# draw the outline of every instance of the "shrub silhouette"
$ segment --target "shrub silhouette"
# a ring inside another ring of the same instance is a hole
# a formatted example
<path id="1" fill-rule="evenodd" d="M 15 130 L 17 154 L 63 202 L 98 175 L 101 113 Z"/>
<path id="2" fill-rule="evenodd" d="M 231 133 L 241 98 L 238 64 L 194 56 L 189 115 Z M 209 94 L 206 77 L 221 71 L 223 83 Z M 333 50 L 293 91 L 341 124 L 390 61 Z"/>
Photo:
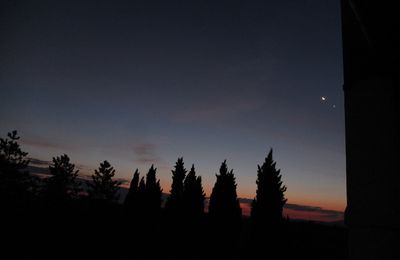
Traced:
<path id="1" fill-rule="evenodd" d="M 121 182 L 113 180 L 113 178 L 115 175 L 115 171 L 108 161 L 104 161 L 103 163 L 100 163 L 100 168 L 96 169 L 93 175 L 91 176 L 92 180 L 87 182 L 88 188 L 88 192 L 89 198 L 94 199 L 100 201 L 105 201 L 114 202 L 119 199 L 118 192 Z"/>

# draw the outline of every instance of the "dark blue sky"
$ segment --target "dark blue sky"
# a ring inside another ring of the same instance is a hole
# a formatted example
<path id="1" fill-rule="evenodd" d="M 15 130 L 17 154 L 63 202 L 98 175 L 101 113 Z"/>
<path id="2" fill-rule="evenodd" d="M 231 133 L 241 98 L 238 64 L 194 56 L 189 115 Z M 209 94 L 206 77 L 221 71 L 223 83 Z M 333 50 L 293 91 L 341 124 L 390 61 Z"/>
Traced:
<path id="1" fill-rule="evenodd" d="M 6 0 L 1 8 L 0 73 L 1 100 L 0 129 L 2 135 L 13 129 L 19 130 L 25 148 L 32 157 L 46 160 L 65 152 L 89 174 L 105 158 L 116 167 L 119 177 L 130 178 L 135 167 L 145 172 L 152 162 L 156 164 L 165 191 L 169 191 L 170 171 L 178 156 L 183 156 L 188 169 L 193 162 L 203 177 L 208 196 L 215 179 L 215 174 L 224 158 L 237 176 L 239 196 L 254 197 L 257 164 L 261 163 L 271 146 L 288 190 L 289 201 L 343 209 L 345 202 L 345 167 L 340 18 L 339 1 L 303 0 L 276 0 L 272 1 L 31 1 L 27 3 Z"/>

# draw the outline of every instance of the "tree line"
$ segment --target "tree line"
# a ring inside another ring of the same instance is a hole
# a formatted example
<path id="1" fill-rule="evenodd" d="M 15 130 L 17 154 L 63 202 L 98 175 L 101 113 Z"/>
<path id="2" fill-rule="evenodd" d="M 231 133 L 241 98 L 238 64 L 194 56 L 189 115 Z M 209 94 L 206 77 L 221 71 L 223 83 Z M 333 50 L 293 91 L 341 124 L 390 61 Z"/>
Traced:
<path id="1" fill-rule="evenodd" d="M 0 197 L 7 202 L 18 203 L 18 200 L 34 196 L 40 197 L 55 203 L 65 203 L 74 199 L 87 198 L 102 203 L 116 203 L 119 198 L 119 192 L 121 181 L 115 180 L 115 171 L 108 161 L 103 161 L 90 177 L 92 178 L 83 183 L 78 181 L 79 172 L 66 154 L 52 158 L 52 162 L 49 166 L 49 176 L 42 179 L 30 173 L 26 170 L 31 160 L 27 159 L 28 153 L 22 151 L 18 141 L 20 137 L 15 130 L 7 134 L 7 138 L 0 138 L 0 182 L 1 192 L 5 193 Z M 287 188 L 282 184 L 280 170 L 276 169 L 276 163 L 273 159 L 271 149 L 262 165 L 258 165 L 256 185 L 257 184 L 256 196 L 251 205 L 251 217 L 256 222 L 264 222 L 277 223 L 283 220 L 282 210 L 286 202 L 284 194 Z M 201 176 L 197 176 L 194 164 L 189 171 L 185 168 L 183 158 L 178 158 L 172 173 L 172 181 L 170 193 L 165 203 L 165 214 L 169 215 L 191 217 L 195 218 L 200 217 L 204 214 L 206 194 L 203 189 Z M 124 209 L 127 214 L 159 214 L 161 210 L 163 190 L 156 175 L 157 169 L 152 164 L 146 175 L 141 177 L 138 168 L 134 173 L 124 203 Z M 225 159 L 222 163 L 209 199 L 208 213 L 211 218 L 224 220 L 239 221 L 242 216 L 240 205 L 236 190 L 237 186 L 233 170 L 229 170 Z"/>
<path id="2" fill-rule="evenodd" d="M 163 243 L 172 247 L 182 244 L 188 249 L 181 254 L 192 255 L 195 248 L 193 240 L 200 243 L 206 230 L 211 236 L 213 250 L 221 253 L 220 257 L 235 254 L 230 248 L 241 239 L 237 236 L 241 231 L 242 213 L 238 196 L 236 179 L 233 170 L 228 168 L 226 160 L 222 162 L 208 202 L 208 215 L 205 211 L 206 203 L 206 195 L 203 189 L 201 176 L 197 175 L 195 166 L 191 165 L 190 170 L 185 169 L 183 158 L 178 158 L 172 171 L 172 182 L 170 191 L 163 208 L 163 191 L 157 175 L 157 169 L 153 164 L 143 177 L 137 168 L 134 173 L 126 196 L 122 205 L 118 204 L 121 182 L 115 178 L 115 170 L 108 161 L 103 161 L 90 177 L 90 181 L 80 178 L 79 171 L 66 154 L 54 157 L 49 167 L 49 175 L 41 178 L 27 170 L 30 162 L 28 154 L 21 149 L 17 132 L 13 131 L 4 138 L 0 138 L 0 203 L 5 212 L 16 211 L 24 209 L 42 210 L 55 219 L 75 217 L 70 213 L 77 209 L 88 214 L 92 221 L 93 235 L 114 234 L 115 230 L 105 223 L 111 219 L 118 222 L 117 216 L 123 216 L 124 223 L 128 223 L 127 229 L 136 234 L 134 239 L 140 248 L 149 250 L 149 244 L 154 243 L 154 234 L 160 234 L 161 230 L 171 235 L 171 239 Z M 285 221 L 282 211 L 286 201 L 284 194 L 287 188 L 282 183 L 280 170 L 277 169 L 271 149 L 264 161 L 257 169 L 257 188 L 256 195 L 251 205 L 251 219 L 254 233 L 273 232 Z M 76 220 L 71 228 L 80 224 Z M 63 212 L 57 215 L 50 215 L 55 212 Z M 46 221 L 45 226 L 51 226 Z"/>

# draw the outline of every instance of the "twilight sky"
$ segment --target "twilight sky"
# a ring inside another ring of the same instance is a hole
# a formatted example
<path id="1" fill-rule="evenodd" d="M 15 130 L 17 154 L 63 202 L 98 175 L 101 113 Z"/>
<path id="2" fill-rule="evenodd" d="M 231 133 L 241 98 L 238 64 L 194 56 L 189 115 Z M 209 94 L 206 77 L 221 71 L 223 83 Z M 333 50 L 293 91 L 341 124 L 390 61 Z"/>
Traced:
<path id="1" fill-rule="evenodd" d="M 223 1 L 64 1 L 4 1 L 0 9 L 0 84 L 1 92 L 0 115 L 0 132 L 2 136 L 16 128 L 22 137 L 23 148 L 34 158 L 47 160 L 66 152 L 84 173 L 91 174 L 101 160 L 107 160 L 116 168 L 118 177 L 130 179 L 134 169 L 139 168 L 144 174 L 152 163 L 156 165 L 164 190 L 169 192 L 171 177 L 170 171 L 178 156 L 183 156 L 188 169 L 194 162 L 198 173 L 202 175 L 206 193 L 209 197 L 220 163 L 226 158 L 229 168 L 233 168 L 237 178 L 239 197 L 250 198 L 254 197 L 257 164 L 261 164 L 271 147 L 287 188 L 288 202 L 337 210 L 345 210 L 345 174 L 344 121 L 339 1 L 322 0 Z"/>

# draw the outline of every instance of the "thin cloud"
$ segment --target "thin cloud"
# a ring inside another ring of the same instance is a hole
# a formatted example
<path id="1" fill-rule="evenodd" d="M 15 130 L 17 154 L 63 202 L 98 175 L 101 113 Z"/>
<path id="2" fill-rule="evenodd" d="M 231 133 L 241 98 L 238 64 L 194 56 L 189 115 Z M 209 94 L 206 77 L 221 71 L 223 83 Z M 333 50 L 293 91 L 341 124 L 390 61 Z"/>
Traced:
<path id="1" fill-rule="evenodd" d="M 37 147 L 50 149 L 69 150 L 73 147 L 70 145 L 52 141 L 46 140 L 44 138 L 38 137 L 23 137 L 25 138 L 21 138 L 21 143 L 24 145 Z"/>
<path id="2" fill-rule="evenodd" d="M 287 203 L 284 207 L 287 210 L 291 212 L 298 213 L 302 215 L 310 217 L 312 216 L 317 219 L 322 220 L 328 221 L 335 220 L 342 220 L 344 217 L 344 213 L 340 211 L 325 209 L 321 207 L 311 206 L 306 205 L 294 204 Z M 239 200 L 240 204 L 244 207 L 246 207 L 246 212 L 250 210 L 253 199 L 243 198 L 239 198 Z"/>
<path id="3" fill-rule="evenodd" d="M 37 166 L 49 166 L 51 163 L 51 161 L 38 159 L 39 158 L 27 158 L 30 160 L 30 164 Z"/>
<path id="4" fill-rule="evenodd" d="M 27 168 L 28 171 L 34 174 L 40 174 L 45 175 L 50 174 L 49 169 L 49 167 L 52 163 L 52 161 L 44 160 L 36 158 L 32 158 L 27 158 L 31 161 L 30 162 Z M 79 173 L 83 176 L 86 175 L 90 175 L 90 172 L 94 170 L 93 169 L 85 165 L 81 164 L 76 165 L 75 163 L 75 168 L 81 172 Z"/>
<path id="5" fill-rule="evenodd" d="M 37 175 L 45 175 L 45 176 L 50 174 L 49 168 L 47 167 L 32 165 L 28 165 L 26 169 L 28 171 L 32 174 Z"/>
<path id="6" fill-rule="evenodd" d="M 285 207 L 289 209 L 297 210 L 298 211 L 317 212 L 325 214 L 343 214 L 343 212 L 339 211 L 324 209 L 321 207 L 310 206 L 295 204 L 286 204 Z"/>
<path id="7" fill-rule="evenodd" d="M 135 162 L 142 163 L 155 163 L 160 161 L 160 159 L 157 153 L 157 145 L 153 143 L 147 142 L 145 143 L 140 143 L 133 146 L 133 150 L 135 155 Z"/>

